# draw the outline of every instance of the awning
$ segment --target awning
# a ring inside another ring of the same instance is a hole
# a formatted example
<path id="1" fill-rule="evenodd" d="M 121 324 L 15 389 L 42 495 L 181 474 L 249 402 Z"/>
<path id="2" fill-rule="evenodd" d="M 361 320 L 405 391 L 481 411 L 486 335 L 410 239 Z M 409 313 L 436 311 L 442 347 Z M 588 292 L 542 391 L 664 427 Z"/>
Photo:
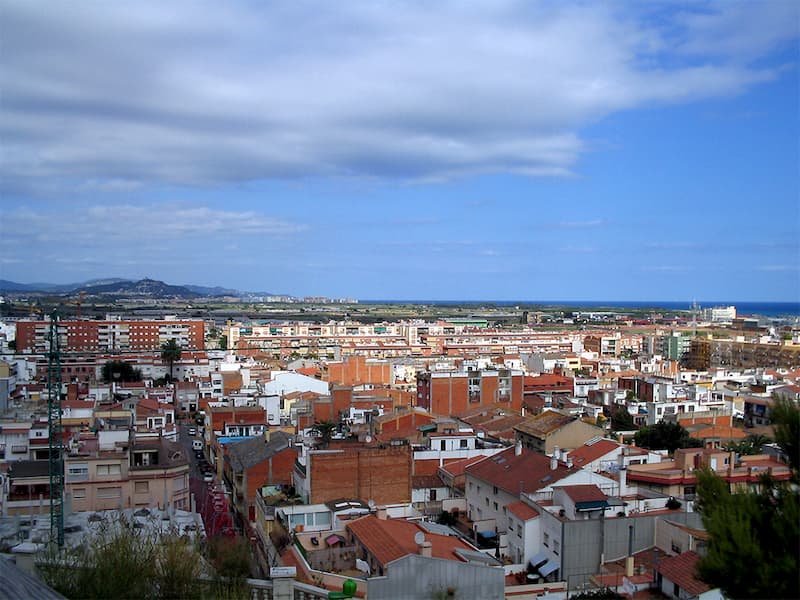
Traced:
<path id="1" fill-rule="evenodd" d="M 542 576 L 542 577 L 546 577 L 555 571 L 559 569 L 559 564 L 555 562 L 549 561 L 537 569 Z"/>
<path id="2" fill-rule="evenodd" d="M 336 534 L 330 534 L 325 539 L 326 544 L 329 546 L 333 545 L 337 543 L 341 543 L 343 544 L 347 542 L 344 537 L 340 535 Z"/>
<path id="3" fill-rule="evenodd" d="M 530 559 L 530 564 L 533 568 L 537 568 L 537 567 L 546 563 L 549 559 L 547 554 L 543 550 Z"/>

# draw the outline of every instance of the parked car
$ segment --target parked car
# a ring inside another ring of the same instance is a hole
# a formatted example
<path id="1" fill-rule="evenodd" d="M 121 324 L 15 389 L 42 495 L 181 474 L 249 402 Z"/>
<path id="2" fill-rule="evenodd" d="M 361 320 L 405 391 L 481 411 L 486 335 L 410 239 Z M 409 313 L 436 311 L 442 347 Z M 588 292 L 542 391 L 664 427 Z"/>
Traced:
<path id="1" fill-rule="evenodd" d="M 208 483 L 213 482 L 214 478 L 213 472 L 206 472 L 203 477 L 203 481 Z"/>
<path id="2" fill-rule="evenodd" d="M 197 429 L 194 427 L 190 427 L 188 430 L 188 434 L 191 436 L 195 436 L 197 433 Z"/>

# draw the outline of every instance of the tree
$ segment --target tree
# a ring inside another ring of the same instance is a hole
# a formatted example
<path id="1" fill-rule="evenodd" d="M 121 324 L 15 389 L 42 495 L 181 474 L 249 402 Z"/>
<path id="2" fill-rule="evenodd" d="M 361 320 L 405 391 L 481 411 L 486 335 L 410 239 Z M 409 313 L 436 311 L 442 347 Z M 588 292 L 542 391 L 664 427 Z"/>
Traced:
<path id="1" fill-rule="evenodd" d="M 793 482 L 777 482 L 766 476 L 762 477 L 760 491 L 731 493 L 728 483 L 709 470 L 697 471 L 697 507 L 709 536 L 708 550 L 698 563 L 698 573 L 703 580 L 722 589 L 729 598 L 800 598 L 800 565 L 797 557 L 800 546 L 800 490 Z M 800 415 L 796 406 L 789 401 L 777 399 L 770 416 L 776 441 L 788 457 L 795 482 L 798 474 L 798 445 L 800 441 Z"/>
<path id="2" fill-rule="evenodd" d="M 711 470 L 698 471 L 698 508 L 709 536 L 707 553 L 698 562 L 698 573 L 703 581 L 722 590 L 729 598 L 800 598 L 800 565 L 797 560 L 800 546 L 800 494 L 793 487 L 764 478 L 760 492 L 744 492 L 731 494 L 728 484 Z"/>
<path id="3" fill-rule="evenodd" d="M 775 440 L 788 457 L 789 463 L 795 476 L 800 468 L 800 410 L 794 402 L 784 397 L 773 396 L 774 403 L 770 412 L 770 419 L 772 423 Z"/>
<path id="4" fill-rule="evenodd" d="M 739 442 L 729 442 L 724 446 L 725 450 L 734 452 L 740 455 L 751 455 L 760 454 L 762 446 L 770 442 L 769 438 L 762 434 L 750 434 L 743 440 Z"/>
<path id="5" fill-rule="evenodd" d="M 634 439 L 637 445 L 646 448 L 654 450 L 665 449 L 672 453 L 679 448 L 698 447 L 702 446 L 702 441 L 691 438 L 688 431 L 676 423 L 662 421 L 654 425 L 645 427 L 641 429 L 635 434 Z"/>
<path id="6" fill-rule="evenodd" d="M 150 530 L 136 527 L 134 522 L 122 515 L 102 521 L 97 532 L 76 548 L 54 548 L 42 557 L 37 566 L 48 584 L 68 598 L 120 598 L 169 599 L 200 597 L 199 577 L 201 573 L 201 556 L 193 542 L 173 531 L 161 531 L 159 521 Z"/>
<path id="7" fill-rule="evenodd" d="M 161 358 L 169 364 L 169 380 L 173 381 L 173 371 L 174 363 L 180 360 L 182 355 L 182 349 L 174 338 L 171 338 L 161 345 Z"/>
<path id="8" fill-rule="evenodd" d="M 327 421 L 315 422 L 311 429 L 310 428 L 311 433 L 319 437 L 320 439 L 318 443 L 319 447 L 326 448 L 329 444 L 333 435 L 337 430 L 337 424 L 332 421 L 326 420 Z"/>
<path id="9" fill-rule="evenodd" d="M 121 382 L 130 382 L 141 381 L 142 377 L 140 370 L 134 368 L 130 363 L 119 360 L 112 360 L 105 363 L 101 370 L 101 375 L 104 382 L 109 383 L 114 381 Z"/>
<path id="10" fill-rule="evenodd" d="M 636 429 L 633 417 L 629 412 L 625 406 L 618 406 L 613 408 L 612 407 L 611 418 L 611 429 L 615 431 L 630 431 Z"/>

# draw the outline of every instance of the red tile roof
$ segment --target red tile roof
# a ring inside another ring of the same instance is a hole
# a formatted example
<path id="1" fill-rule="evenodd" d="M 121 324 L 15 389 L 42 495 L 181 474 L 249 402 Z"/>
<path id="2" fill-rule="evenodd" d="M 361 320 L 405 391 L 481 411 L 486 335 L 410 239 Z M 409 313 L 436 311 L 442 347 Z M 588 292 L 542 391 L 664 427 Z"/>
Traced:
<path id="1" fill-rule="evenodd" d="M 711 589 L 709 585 L 703 582 L 696 577 L 696 565 L 700 557 L 698 554 L 692 551 L 681 553 L 681 554 L 663 559 L 657 564 L 655 568 L 664 577 L 672 582 L 677 584 L 680 588 L 693 595 L 698 595 Z"/>
<path id="2" fill-rule="evenodd" d="M 454 477 L 457 477 L 464 474 L 466 467 L 476 463 L 486 458 L 484 455 L 480 455 L 470 458 L 457 460 L 450 462 L 445 461 L 445 463 L 440 469 Z"/>
<path id="3" fill-rule="evenodd" d="M 623 445 L 612 440 L 606 439 L 600 439 L 591 444 L 585 444 L 571 451 L 568 455 L 576 466 L 581 466 L 592 462 L 610 453 Z"/>
<path id="4" fill-rule="evenodd" d="M 523 448 L 521 454 L 516 455 L 516 448 L 510 448 L 506 450 L 466 468 L 465 474 L 476 477 L 513 495 L 517 495 L 521 492 L 533 493 L 552 484 L 577 471 L 577 468 L 568 468 L 559 462 L 555 470 L 551 469 L 551 459 L 546 455 Z"/>
<path id="5" fill-rule="evenodd" d="M 506 506 L 507 510 L 523 522 L 538 517 L 540 513 L 528 504 L 520 500 L 511 503 Z"/>
<path id="6" fill-rule="evenodd" d="M 409 554 L 417 554 L 419 550 L 414 539 L 416 533 L 423 532 L 426 541 L 432 542 L 432 557 L 453 560 L 463 560 L 454 553 L 456 549 L 474 551 L 474 548 L 464 542 L 456 536 L 448 536 L 435 534 L 425 531 L 414 523 L 398 519 L 379 519 L 373 515 L 368 515 L 347 523 L 346 527 L 369 551 L 383 565 Z"/>
<path id="7" fill-rule="evenodd" d="M 564 490 L 568 497 L 576 503 L 606 501 L 607 497 L 597 485 L 593 484 L 586 484 L 584 485 L 574 485 L 560 486 L 560 489 Z"/>
<path id="8" fill-rule="evenodd" d="M 529 418 L 514 427 L 514 429 L 523 433 L 539 438 L 559 429 L 576 419 L 574 417 L 555 411 L 549 410 L 533 417 Z"/>

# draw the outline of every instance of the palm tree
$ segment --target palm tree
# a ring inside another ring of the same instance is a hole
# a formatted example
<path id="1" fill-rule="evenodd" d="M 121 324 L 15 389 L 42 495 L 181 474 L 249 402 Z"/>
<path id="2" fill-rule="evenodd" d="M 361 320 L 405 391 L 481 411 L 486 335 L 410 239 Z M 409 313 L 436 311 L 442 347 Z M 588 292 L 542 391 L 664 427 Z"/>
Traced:
<path id="1" fill-rule="evenodd" d="M 161 349 L 161 359 L 169 363 L 169 377 L 170 383 L 173 379 L 173 371 L 174 363 L 180 360 L 182 355 L 182 349 L 174 338 L 171 338 L 162 344 Z"/>
<path id="2" fill-rule="evenodd" d="M 316 434 L 320 439 L 318 445 L 322 448 L 326 448 L 329 444 L 333 435 L 337 430 L 337 424 L 332 421 L 319 421 L 314 423 L 310 431 L 312 434 Z"/>

